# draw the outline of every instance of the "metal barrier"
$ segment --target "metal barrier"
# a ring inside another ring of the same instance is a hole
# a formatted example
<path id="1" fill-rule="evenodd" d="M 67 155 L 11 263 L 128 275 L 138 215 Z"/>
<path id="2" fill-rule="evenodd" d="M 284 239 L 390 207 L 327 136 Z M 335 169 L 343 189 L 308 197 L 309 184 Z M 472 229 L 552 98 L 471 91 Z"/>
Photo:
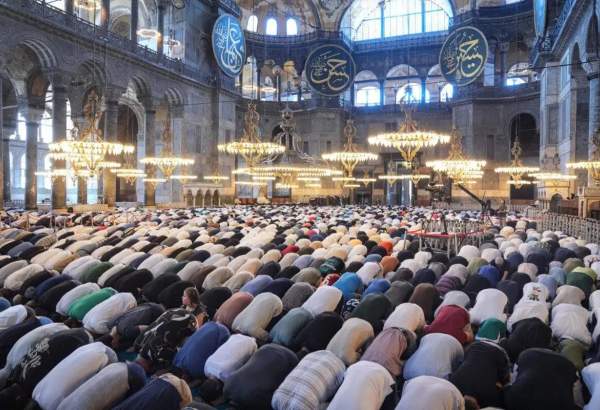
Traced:
<path id="1" fill-rule="evenodd" d="M 576 216 L 559 214 L 548 212 L 540 213 L 538 220 L 538 230 L 543 231 L 547 230 L 554 231 L 561 231 L 568 235 L 579 238 L 584 239 L 589 242 L 600 243 L 600 220 L 581 218 Z"/>

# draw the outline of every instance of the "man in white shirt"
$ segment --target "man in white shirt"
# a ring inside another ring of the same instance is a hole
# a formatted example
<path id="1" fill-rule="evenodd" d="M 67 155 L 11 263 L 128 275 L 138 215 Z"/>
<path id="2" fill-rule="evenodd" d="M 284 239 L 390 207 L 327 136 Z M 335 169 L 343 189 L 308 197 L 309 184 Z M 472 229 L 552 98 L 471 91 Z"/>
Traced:
<path id="1" fill-rule="evenodd" d="M 348 368 L 346 372 L 344 380 L 327 409 L 330 410 L 379 410 L 385 399 L 392 391 L 392 387 L 395 383 L 394 379 L 386 369 L 378 363 L 367 361 L 359 361 Z"/>
<path id="2" fill-rule="evenodd" d="M 465 401 L 461 393 L 453 384 L 446 380 L 431 376 L 420 376 L 410 380 L 405 383 L 402 391 L 401 398 L 395 409 L 396 410 L 465 410 Z"/>

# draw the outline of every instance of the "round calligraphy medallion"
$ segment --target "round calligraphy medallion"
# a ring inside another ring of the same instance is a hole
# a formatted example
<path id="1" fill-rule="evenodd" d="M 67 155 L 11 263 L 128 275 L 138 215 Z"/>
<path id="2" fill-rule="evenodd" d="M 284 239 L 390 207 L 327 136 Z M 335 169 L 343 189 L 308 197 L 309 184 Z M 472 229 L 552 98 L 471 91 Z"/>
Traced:
<path id="1" fill-rule="evenodd" d="M 243 30 L 238 20 L 233 16 L 229 14 L 222 14 L 216 21 L 213 28 L 212 37 L 212 42 L 213 52 L 218 65 L 225 74 L 231 77 L 237 77 L 241 72 L 245 63 L 246 49 L 246 44 Z"/>
<path id="2" fill-rule="evenodd" d="M 543 37 L 545 33 L 546 29 L 547 19 L 547 0 L 534 0 L 534 19 L 536 35 L 539 37 Z"/>
<path id="3" fill-rule="evenodd" d="M 309 85 L 315 92 L 327 96 L 336 96 L 347 90 L 353 82 L 356 70 L 354 59 L 348 50 L 338 45 L 332 44 L 327 44 L 319 47 L 310 53 L 305 64 L 306 78 Z"/>
<path id="4" fill-rule="evenodd" d="M 444 43 L 440 52 L 439 63 L 442 74 L 447 81 L 457 86 L 465 86 L 470 84 L 477 80 L 483 71 L 488 57 L 488 43 L 484 34 L 476 28 L 471 26 L 467 26 L 458 29 L 451 33 Z"/>

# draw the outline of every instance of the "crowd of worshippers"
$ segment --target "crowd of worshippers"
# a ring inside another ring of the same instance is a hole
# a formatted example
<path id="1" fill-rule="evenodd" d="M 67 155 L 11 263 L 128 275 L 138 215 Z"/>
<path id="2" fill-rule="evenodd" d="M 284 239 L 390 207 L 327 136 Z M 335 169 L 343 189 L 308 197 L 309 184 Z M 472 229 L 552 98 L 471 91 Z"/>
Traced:
<path id="1" fill-rule="evenodd" d="M 456 255 L 422 248 L 414 234 L 433 211 L 419 208 L 282 206 L 160 211 L 119 214 L 62 215 L 58 230 L 49 215 L 28 215 L 26 219 L 13 215 L 13 224 L 0 232 L 0 409 L 81 409 L 165 410 L 176 409 L 377 410 L 454 410 L 486 408 L 533 410 L 600 409 L 600 359 L 599 338 L 600 290 L 595 290 L 600 264 L 600 246 L 559 232 L 538 232 L 535 223 L 513 213 L 506 216 L 506 225 L 487 227 L 479 244 L 464 244 Z M 447 211 L 446 219 L 477 217 L 473 214 Z"/>

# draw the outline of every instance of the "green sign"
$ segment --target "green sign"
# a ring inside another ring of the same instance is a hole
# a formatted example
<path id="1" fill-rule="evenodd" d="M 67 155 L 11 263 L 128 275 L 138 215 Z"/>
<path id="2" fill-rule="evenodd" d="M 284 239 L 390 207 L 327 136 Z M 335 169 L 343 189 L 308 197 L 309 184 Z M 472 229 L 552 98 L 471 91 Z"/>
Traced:
<path id="1" fill-rule="evenodd" d="M 470 84 L 479 78 L 484 69 L 488 56 L 488 44 L 485 35 L 475 27 L 468 26 L 457 29 L 449 35 L 442 47 L 439 58 L 439 63 L 442 74 L 448 82 L 460 87 Z"/>

